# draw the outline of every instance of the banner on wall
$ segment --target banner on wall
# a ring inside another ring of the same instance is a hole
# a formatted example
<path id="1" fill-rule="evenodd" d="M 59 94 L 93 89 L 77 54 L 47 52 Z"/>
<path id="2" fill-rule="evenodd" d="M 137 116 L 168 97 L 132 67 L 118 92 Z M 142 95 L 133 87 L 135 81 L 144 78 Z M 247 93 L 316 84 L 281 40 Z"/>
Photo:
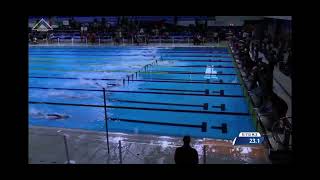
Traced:
<path id="1" fill-rule="evenodd" d="M 46 32 L 54 29 L 42 18 L 39 22 L 34 25 L 32 29 L 33 31 Z"/>
<path id="2" fill-rule="evenodd" d="M 195 20 L 182 20 L 184 21 L 180 20 L 178 22 L 177 20 L 177 25 L 184 26 L 195 25 Z"/>
<path id="3" fill-rule="evenodd" d="M 68 20 L 64 20 L 63 23 L 63 25 L 68 26 L 69 25 L 69 21 Z"/>
<path id="4" fill-rule="evenodd" d="M 207 25 L 210 26 L 241 26 L 243 25 L 243 21 L 218 21 L 208 20 L 208 21 Z"/>
<path id="5" fill-rule="evenodd" d="M 292 20 L 292 16 L 263 16 L 267 18 L 279 19 L 288 20 Z"/>

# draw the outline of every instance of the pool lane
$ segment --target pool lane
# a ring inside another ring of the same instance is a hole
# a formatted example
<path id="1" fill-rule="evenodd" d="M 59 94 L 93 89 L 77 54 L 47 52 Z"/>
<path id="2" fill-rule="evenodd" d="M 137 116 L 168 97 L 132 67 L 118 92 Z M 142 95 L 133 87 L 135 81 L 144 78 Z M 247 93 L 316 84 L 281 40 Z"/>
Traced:
<path id="1" fill-rule="evenodd" d="M 142 133 L 163 135 L 178 136 L 190 135 L 193 137 L 203 138 L 205 137 L 209 138 L 226 139 L 232 140 L 235 136 L 239 135 L 239 131 L 247 131 L 251 129 L 246 128 L 251 125 L 251 119 L 247 116 L 241 117 L 225 115 L 214 116 L 210 114 L 205 114 L 181 112 L 180 113 L 159 111 L 152 111 L 108 108 L 108 118 L 113 118 L 114 120 L 109 119 L 108 124 L 110 131 L 117 131 L 133 133 Z M 105 129 L 104 115 L 103 108 L 94 108 L 71 106 L 56 106 L 40 104 L 29 104 L 29 111 L 36 113 L 42 112 L 47 113 L 52 113 L 61 112 L 70 115 L 70 118 L 62 120 L 58 120 L 54 121 L 45 119 L 40 119 L 33 116 L 29 117 L 29 122 L 34 125 L 67 128 L 84 129 L 98 131 L 104 131 Z M 117 119 L 140 120 L 144 120 L 150 122 L 174 123 L 184 125 L 195 125 L 200 126 L 197 128 L 193 128 L 180 126 L 164 125 L 149 124 L 133 122 L 117 121 Z M 221 129 L 212 128 L 212 126 L 217 127 L 222 127 L 222 123 L 227 125 L 227 132 L 223 133 Z M 200 127 L 205 121 L 206 126 L 205 133 Z"/>

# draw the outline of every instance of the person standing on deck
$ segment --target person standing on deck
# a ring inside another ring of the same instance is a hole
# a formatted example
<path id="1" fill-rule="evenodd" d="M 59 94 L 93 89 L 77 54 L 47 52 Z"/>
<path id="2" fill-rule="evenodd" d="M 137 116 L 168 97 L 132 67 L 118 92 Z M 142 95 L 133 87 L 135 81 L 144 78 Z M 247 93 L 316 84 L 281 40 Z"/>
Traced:
<path id="1" fill-rule="evenodd" d="M 177 164 L 198 164 L 199 162 L 198 153 L 195 149 L 190 146 L 190 142 L 191 140 L 190 136 L 184 136 L 183 140 L 184 144 L 182 147 L 179 147 L 176 149 L 174 157 L 176 165 Z"/>

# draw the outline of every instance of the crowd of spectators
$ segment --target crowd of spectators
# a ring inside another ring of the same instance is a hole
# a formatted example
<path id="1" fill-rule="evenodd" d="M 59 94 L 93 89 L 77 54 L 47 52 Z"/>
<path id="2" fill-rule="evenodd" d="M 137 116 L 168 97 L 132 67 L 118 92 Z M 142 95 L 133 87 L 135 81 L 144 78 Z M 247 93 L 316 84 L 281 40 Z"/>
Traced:
<path id="1" fill-rule="evenodd" d="M 243 30 L 234 33 L 230 40 L 231 45 L 236 55 L 237 61 L 245 75 L 244 78 L 248 85 L 248 90 L 250 95 L 253 95 L 259 99 L 256 107 L 260 113 L 268 113 L 272 112 L 273 120 L 277 120 L 282 117 L 285 117 L 288 109 L 286 102 L 273 92 L 273 74 L 275 66 L 284 66 L 287 75 L 291 76 L 292 72 L 292 52 L 290 40 L 285 40 L 272 35 L 265 33 L 265 36 L 260 39 L 256 38 L 253 32 L 247 32 Z"/>
<path id="2" fill-rule="evenodd" d="M 128 17 L 124 16 L 119 18 L 118 17 L 118 22 L 114 23 L 109 22 L 103 17 L 99 22 L 96 18 L 90 23 L 81 23 L 74 20 L 74 18 L 69 19 L 68 24 L 69 25 L 65 25 L 61 22 L 57 23 L 57 26 L 53 32 L 45 33 L 38 32 L 32 31 L 29 32 L 29 41 L 35 43 L 41 39 L 51 40 L 55 38 L 57 34 L 65 33 L 69 35 L 72 34 L 77 34 L 80 38 L 80 42 L 96 43 L 98 38 L 104 39 L 112 38 L 113 44 L 120 44 L 123 39 L 126 39 L 133 42 L 137 44 L 144 43 L 148 44 L 150 38 L 156 39 L 160 38 L 164 40 L 169 39 L 173 36 L 184 36 L 185 39 L 189 38 L 191 42 L 195 45 L 199 45 L 208 42 L 218 41 L 219 37 L 221 41 L 224 37 L 223 30 L 219 29 L 210 30 L 203 24 L 198 24 L 187 26 L 180 26 L 173 24 L 165 23 L 165 21 L 155 22 L 150 22 L 148 23 L 135 20 L 129 20 Z M 52 24 L 51 19 L 48 23 Z"/>

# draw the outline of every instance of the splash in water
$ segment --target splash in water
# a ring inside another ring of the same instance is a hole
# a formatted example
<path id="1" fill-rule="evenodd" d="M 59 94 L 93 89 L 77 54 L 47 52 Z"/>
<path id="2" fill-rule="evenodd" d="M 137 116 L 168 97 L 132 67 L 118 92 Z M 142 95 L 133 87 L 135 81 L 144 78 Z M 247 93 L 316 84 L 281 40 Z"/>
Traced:
<path id="1" fill-rule="evenodd" d="M 237 82 L 237 77 L 234 77 L 236 78 L 232 80 L 232 83 L 237 83 L 238 81 Z"/>
<path id="2" fill-rule="evenodd" d="M 172 61 L 167 61 L 169 60 L 165 61 L 161 61 L 161 65 L 166 65 L 175 63 Z"/>
<path id="3" fill-rule="evenodd" d="M 90 96 L 86 94 L 82 94 L 68 93 L 65 91 L 60 91 L 50 90 L 52 91 L 48 91 L 47 95 L 53 97 L 51 96 L 56 97 L 60 97 L 74 99 L 81 99 L 79 98 L 83 99 L 90 98 Z"/>
<path id="4" fill-rule="evenodd" d="M 137 134 L 139 133 L 139 129 L 138 128 L 134 128 L 134 133 Z"/>

